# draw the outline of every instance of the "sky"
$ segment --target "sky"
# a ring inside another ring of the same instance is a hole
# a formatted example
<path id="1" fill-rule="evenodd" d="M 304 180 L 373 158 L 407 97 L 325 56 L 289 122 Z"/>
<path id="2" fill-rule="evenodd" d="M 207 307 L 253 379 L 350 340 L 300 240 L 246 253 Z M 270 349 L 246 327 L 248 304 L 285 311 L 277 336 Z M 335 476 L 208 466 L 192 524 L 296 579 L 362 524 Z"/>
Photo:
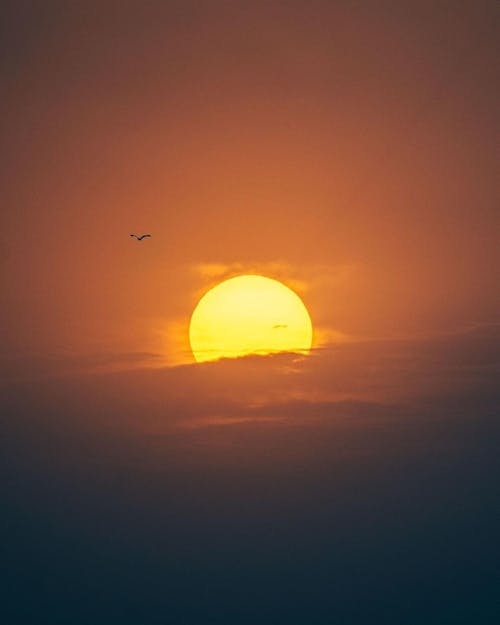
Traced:
<path id="1" fill-rule="evenodd" d="M 0 343 L 0 448 L 6 600 L 2 608 L 7 624 L 168 624 L 311 625 L 389 623 L 412 625 L 491 624 L 500 610 L 496 591 L 499 459 L 498 388 L 500 329 L 498 286 L 498 4 L 491 1 L 263 1 L 37 2 L 3 2 L 0 21 L 1 125 Z M 224 279 L 252 272 L 279 280 L 299 294 L 311 316 L 315 339 L 309 356 L 281 353 L 195 364 L 188 341 L 189 319 L 201 295 Z M 133 232 L 153 234 L 140 243 L 128 236 Z"/>

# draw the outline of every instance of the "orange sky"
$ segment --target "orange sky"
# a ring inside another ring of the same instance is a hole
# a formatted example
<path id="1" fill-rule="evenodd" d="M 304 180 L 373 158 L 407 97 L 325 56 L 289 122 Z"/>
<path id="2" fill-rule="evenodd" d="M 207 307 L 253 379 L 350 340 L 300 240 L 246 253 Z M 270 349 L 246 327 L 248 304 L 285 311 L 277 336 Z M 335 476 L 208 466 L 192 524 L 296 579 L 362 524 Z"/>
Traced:
<path id="1" fill-rule="evenodd" d="M 3 297 L 1 316 L 2 340 L 7 356 L 57 357 L 111 353 L 153 352 L 174 363 L 186 357 L 185 326 L 200 294 L 223 277 L 254 270 L 294 285 L 305 301 L 322 342 L 341 335 L 357 338 L 404 337 L 455 331 L 494 320 L 497 314 L 498 190 L 494 177 L 494 56 L 496 44 L 489 9 L 417 3 L 409 10 L 315 1 L 304 3 L 151 3 L 146 6 L 91 3 L 46 14 L 43 10 L 15 13 L 15 37 L 6 32 L 4 94 L 1 104 L 3 133 L 1 270 Z M 138 244 L 128 233 L 150 231 L 154 238 Z"/>
<path id="2" fill-rule="evenodd" d="M 372 625 L 480 625 L 498 622 L 499 405 L 500 341 L 497 153 L 499 2 L 484 0 L 3 0 L 0 9 L 1 126 L 0 177 L 0 461 L 2 617 L 7 625 L 150 625 L 161 623 L 179 625 Z M 202 293 L 227 277 L 252 272 L 280 280 L 299 293 L 314 323 L 314 348 L 309 355 L 284 353 L 195 363 L 188 346 L 188 321 Z M 151 232 L 140 244 L 128 235 Z"/>

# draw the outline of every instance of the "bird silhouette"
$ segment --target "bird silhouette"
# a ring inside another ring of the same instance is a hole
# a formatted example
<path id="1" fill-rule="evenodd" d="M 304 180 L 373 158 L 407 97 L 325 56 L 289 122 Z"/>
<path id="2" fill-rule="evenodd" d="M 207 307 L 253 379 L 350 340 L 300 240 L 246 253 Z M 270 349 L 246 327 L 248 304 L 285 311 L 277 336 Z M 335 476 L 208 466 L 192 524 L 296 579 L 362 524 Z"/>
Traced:
<path id="1" fill-rule="evenodd" d="M 131 234 L 130 237 L 134 237 L 135 238 L 139 241 L 147 237 L 151 237 L 151 234 L 143 234 L 139 236 L 135 234 Z"/>
<path id="2" fill-rule="evenodd" d="M 289 326 L 286 324 L 277 324 L 273 326 L 273 329 L 285 329 Z"/>

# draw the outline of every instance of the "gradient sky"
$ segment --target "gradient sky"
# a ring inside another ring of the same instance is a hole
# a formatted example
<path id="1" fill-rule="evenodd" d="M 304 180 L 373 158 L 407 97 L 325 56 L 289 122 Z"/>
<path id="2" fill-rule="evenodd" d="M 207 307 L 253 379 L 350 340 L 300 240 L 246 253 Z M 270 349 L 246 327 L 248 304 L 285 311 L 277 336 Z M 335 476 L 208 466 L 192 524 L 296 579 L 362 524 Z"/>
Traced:
<path id="1" fill-rule="evenodd" d="M 498 3 L 491 1 L 266 1 L 38 2 L 2 2 L 0 44 L 3 94 L 0 103 L 2 232 L 0 236 L 1 439 L 7 574 L 7 625 L 43 624 L 304 625 L 395 623 L 407 625 L 491 624 L 498 607 L 494 589 L 498 459 L 499 279 L 498 96 Z M 301 294 L 315 328 L 315 349 L 307 359 L 285 354 L 195 365 L 186 334 L 192 310 L 203 293 L 222 279 L 242 273 L 259 273 L 283 281 Z M 153 237 L 138 244 L 129 233 L 151 232 Z"/>

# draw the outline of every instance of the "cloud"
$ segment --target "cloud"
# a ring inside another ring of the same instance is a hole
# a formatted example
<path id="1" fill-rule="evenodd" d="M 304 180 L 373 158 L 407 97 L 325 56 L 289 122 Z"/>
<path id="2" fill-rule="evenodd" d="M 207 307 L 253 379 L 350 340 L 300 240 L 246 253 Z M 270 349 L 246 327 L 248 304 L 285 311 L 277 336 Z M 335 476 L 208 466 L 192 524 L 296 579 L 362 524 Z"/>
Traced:
<path id="1" fill-rule="evenodd" d="M 241 274 L 257 274 L 266 276 L 283 282 L 293 289 L 299 292 L 303 292 L 308 288 L 305 280 L 299 277 L 298 273 L 300 273 L 294 266 L 286 262 L 278 261 L 273 261 L 269 262 L 227 263 L 202 263 L 198 264 L 193 267 L 194 273 L 206 280 L 212 281 L 210 286 L 214 286 L 219 282 Z M 206 292 L 206 285 L 202 288 L 202 292 Z"/>
<path id="2" fill-rule="evenodd" d="M 78 376 L 96 373 L 101 373 L 139 368 L 147 368 L 165 363 L 162 355 L 150 352 L 107 352 L 84 354 L 73 354 L 62 352 L 55 352 L 44 354 L 30 353 L 14 355 L 7 355 L 0 357 L 0 373 L 3 385 L 7 385 L 12 381 L 29 381 L 35 379 L 44 379 L 63 376 Z"/>
<path id="3" fill-rule="evenodd" d="M 283 261 L 278 260 L 269 262 L 227 263 L 214 263 L 210 262 L 196 264 L 191 269 L 201 282 L 196 290 L 198 300 L 211 288 L 222 281 L 241 274 L 257 274 L 264 275 L 284 283 L 298 293 L 309 309 L 309 302 L 325 301 L 325 293 L 335 293 L 337 289 L 355 279 L 362 269 L 362 265 L 358 263 L 340 263 L 332 265 L 325 263 L 304 263 L 300 265 L 296 265 Z M 314 344 L 316 348 L 332 343 L 338 343 L 352 340 L 351 336 L 337 327 L 333 327 L 327 319 L 314 319 Z M 177 358 L 177 362 L 182 362 L 183 358 Z"/>
<path id="4" fill-rule="evenodd" d="M 7 545 L 9 578 L 18 571 L 32 579 L 53 579 L 54 565 L 60 567 L 57 589 L 74 570 L 89 584 L 95 579 L 96 563 L 105 563 L 103 583 L 123 570 L 123 554 L 130 559 L 130 570 L 139 571 L 128 586 L 135 597 L 138 586 L 149 601 L 150 571 L 162 595 L 183 577 L 188 604 L 192 597 L 193 573 L 204 567 L 210 585 L 216 572 L 230 570 L 220 587 L 223 593 L 234 570 L 243 580 L 243 594 L 248 595 L 247 571 L 255 585 L 271 567 L 264 588 L 287 576 L 292 562 L 295 578 L 309 585 L 310 571 L 316 571 L 329 593 L 333 576 L 342 589 L 359 588 L 359 571 L 372 570 L 365 596 L 370 597 L 377 582 L 382 595 L 403 577 L 413 585 L 417 570 L 425 586 L 430 568 L 470 545 L 448 568 L 454 594 L 457 570 L 470 570 L 457 564 L 473 562 L 475 579 L 480 566 L 477 535 L 485 546 L 480 554 L 492 565 L 483 567 L 484 580 L 489 580 L 497 562 L 490 546 L 498 526 L 492 520 L 497 507 L 498 442 L 498 332 L 494 326 L 481 326 L 445 336 L 390 341 L 384 340 L 346 343 L 315 350 L 310 357 L 281 354 L 174 367 L 123 370 L 89 375 L 76 369 L 71 375 L 13 379 L 0 395 L 0 456 L 2 460 L 4 515 L 11 539 Z M 297 586 L 293 583 L 284 591 L 285 603 Z M 122 581 L 115 596 L 122 600 Z M 141 360 L 139 353 L 124 360 Z M 442 584 L 438 579 L 437 592 L 441 598 Z"/>
<path id="5" fill-rule="evenodd" d="M 160 433 L 182 428 L 196 428 L 272 423 L 285 427 L 311 426 L 325 427 L 330 423 L 367 419 L 377 421 L 389 418 L 412 420 L 441 411 L 445 414 L 460 413 L 462 405 L 472 406 L 474 402 L 486 415 L 497 398 L 497 381 L 499 372 L 500 334 L 496 325 L 467 328 L 461 333 L 416 340 L 348 342 L 315 350 L 307 357 L 284 353 L 268 356 L 257 356 L 162 368 L 160 355 L 146 353 L 101 355 L 96 357 L 58 359 L 55 363 L 32 362 L 31 369 L 19 361 L 17 370 L 4 384 L 6 401 L 4 413 L 16 420 L 19 414 L 58 415 L 53 417 L 106 428 L 126 428 L 130 431 Z M 53 377 L 44 375 L 49 365 L 55 367 Z"/>
<path id="6" fill-rule="evenodd" d="M 193 266 L 194 273 L 202 278 L 216 281 L 220 281 L 244 273 L 258 273 L 282 281 L 301 293 L 333 287 L 351 279 L 362 266 L 358 263 L 342 263 L 331 265 L 324 263 L 305 263 L 298 265 L 283 261 L 278 260 L 269 262 L 225 263 L 200 263 Z"/>

